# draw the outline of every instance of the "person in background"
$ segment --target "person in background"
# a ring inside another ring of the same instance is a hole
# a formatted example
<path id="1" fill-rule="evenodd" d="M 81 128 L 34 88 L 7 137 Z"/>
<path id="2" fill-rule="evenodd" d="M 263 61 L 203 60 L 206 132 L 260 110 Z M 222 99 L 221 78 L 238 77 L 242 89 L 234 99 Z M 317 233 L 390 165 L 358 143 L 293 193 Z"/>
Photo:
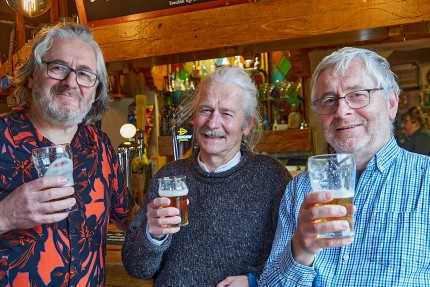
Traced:
<path id="1" fill-rule="evenodd" d="M 409 110 L 402 115 L 402 125 L 401 125 L 406 136 L 405 140 L 399 145 L 409 151 L 430 156 L 430 132 L 427 126 L 427 119 L 421 108 L 417 106 L 415 106 L 408 109 Z"/>
<path id="2" fill-rule="evenodd" d="M 0 286 L 22 287 L 31 286 L 105 286 L 105 259 L 108 224 L 110 218 L 124 231 L 127 227 L 127 218 L 135 204 L 125 184 L 114 149 L 108 136 L 90 123 L 101 119 L 102 114 L 107 110 L 110 99 L 108 93 L 108 75 L 101 51 L 87 26 L 75 24 L 55 27 L 43 30 L 33 39 L 31 54 L 16 72 L 12 82 L 15 86 L 14 95 L 21 105 L 12 111 L 0 117 L 0 202 Z M 74 169 L 73 173 L 74 187 L 64 187 L 68 180 L 62 176 L 48 176 L 39 178 L 31 157 L 32 149 L 70 142 L 73 154 Z M 74 210 L 70 212 L 63 211 L 73 206 Z M 73 194 L 73 198 L 63 199 Z"/>
<path id="3" fill-rule="evenodd" d="M 430 279 L 430 224 L 430 158 L 406 151 L 398 146 L 393 134 L 393 122 L 396 116 L 400 91 L 398 84 L 387 60 L 374 52 L 365 49 L 346 47 L 334 52 L 323 59 L 314 72 L 311 81 L 311 97 L 314 109 L 318 112 L 325 138 L 337 153 L 352 153 L 355 157 L 358 174 L 353 202 L 356 209 L 354 226 L 355 236 L 337 239 L 319 238 L 319 234 L 346 230 L 349 224 L 343 220 L 323 221 L 319 219 L 340 217 L 346 214 L 345 207 L 338 205 L 319 205 L 333 200 L 331 191 L 313 191 L 307 172 L 297 175 L 288 186 L 281 203 L 279 223 L 271 254 L 259 282 L 259 286 L 329 286 L 333 287 L 356 286 L 396 286 L 407 287 L 428 286 Z"/>
<path id="4" fill-rule="evenodd" d="M 291 179 L 289 172 L 280 162 L 268 156 L 255 154 L 253 150 L 257 143 L 261 128 L 261 116 L 259 112 L 256 87 L 246 72 L 240 68 L 227 67 L 218 69 L 199 84 L 194 95 L 188 96 L 178 109 L 178 126 L 193 119 L 195 139 L 199 148 L 188 158 L 171 162 L 162 168 L 151 181 L 146 199 L 127 232 L 122 251 L 123 264 L 127 272 L 132 276 L 143 279 L 154 278 L 154 287 L 183 286 L 255 286 L 255 277 L 261 273 L 265 262 L 269 255 L 276 227 L 280 200 L 287 184 Z M 158 196 L 158 178 L 175 175 L 187 175 L 189 224 L 182 227 L 165 227 L 180 222 L 177 208 L 159 208 L 169 205 L 169 198 Z"/>

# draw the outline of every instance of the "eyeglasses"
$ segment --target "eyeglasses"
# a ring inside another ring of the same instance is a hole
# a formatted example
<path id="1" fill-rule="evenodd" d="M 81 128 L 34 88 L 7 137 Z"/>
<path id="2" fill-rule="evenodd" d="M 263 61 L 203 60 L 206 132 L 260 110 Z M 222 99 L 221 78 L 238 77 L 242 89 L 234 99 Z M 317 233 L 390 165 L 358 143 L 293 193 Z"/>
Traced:
<path id="1" fill-rule="evenodd" d="M 320 115 L 326 115 L 334 113 L 337 111 L 339 104 L 339 100 L 344 99 L 346 103 L 349 107 L 353 109 L 357 109 L 365 107 L 370 103 L 370 92 L 376 91 L 383 90 L 383 88 L 376 88 L 372 89 L 366 89 L 354 91 L 347 94 L 343 97 L 338 97 L 338 98 L 331 96 L 324 97 L 313 102 L 317 110 Z"/>
<path id="2" fill-rule="evenodd" d="M 65 80 L 73 71 L 76 75 L 76 81 L 78 85 L 85 87 L 93 87 L 96 83 L 99 78 L 97 74 L 85 70 L 79 69 L 73 69 L 65 65 L 54 62 L 43 62 L 47 67 L 47 76 L 54 79 L 59 80 Z"/>

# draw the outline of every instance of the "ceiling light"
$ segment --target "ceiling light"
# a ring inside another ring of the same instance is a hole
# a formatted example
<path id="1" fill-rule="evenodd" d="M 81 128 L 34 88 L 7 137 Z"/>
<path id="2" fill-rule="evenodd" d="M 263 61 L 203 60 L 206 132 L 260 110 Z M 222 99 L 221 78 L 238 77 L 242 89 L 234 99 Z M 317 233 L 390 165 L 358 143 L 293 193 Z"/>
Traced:
<path id="1" fill-rule="evenodd" d="M 52 0 L 6 0 L 6 2 L 11 9 L 17 13 L 22 15 L 25 17 L 36 17 L 41 15 L 47 11 L 48 11 L 51 6 L 52 2 Z"/>

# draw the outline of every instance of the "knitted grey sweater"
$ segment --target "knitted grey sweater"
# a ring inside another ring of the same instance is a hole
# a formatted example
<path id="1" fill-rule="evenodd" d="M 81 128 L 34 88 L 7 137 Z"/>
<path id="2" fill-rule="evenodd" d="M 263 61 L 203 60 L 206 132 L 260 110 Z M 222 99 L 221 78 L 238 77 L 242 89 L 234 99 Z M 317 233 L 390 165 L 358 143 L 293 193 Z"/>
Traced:
<path id="1" fill-rule="evenodd" d="M 130 275 L 142 279 L 154 278 L 154 287 L 184 286 L 189 287 L 215 286 L 228 276 L 246 275 L 248 273 L 260 274 L 270 253 L 277 223 L 279 204 L 287 184 L 291 180 L 291 176 L 284 166 L 271 157 L 255 154 L 243 149 L 240 163 L 228 171 L 217 173 L 207 173 L 198 166 L 197 152 L 190 158 L 172 162 L 162 168 L 151 181 L 146 199 L 131 225 L 123 245 L 122 257 L 125 268 Z M 146 208 L 149 202 L 158 196 L 157 178 L 174 175 L 186 175 L 189 192 L 189 224 L 181 228 L 179 232 L 169 236 L 159 247 L 149 241 L 146 234 Z"/>

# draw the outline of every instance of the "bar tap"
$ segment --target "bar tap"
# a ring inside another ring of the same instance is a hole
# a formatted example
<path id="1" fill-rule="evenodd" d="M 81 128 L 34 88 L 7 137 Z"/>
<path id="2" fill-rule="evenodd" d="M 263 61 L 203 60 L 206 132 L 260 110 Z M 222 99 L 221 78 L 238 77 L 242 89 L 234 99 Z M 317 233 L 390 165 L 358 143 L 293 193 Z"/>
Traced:
<path id="1" fill-rule="evenodd" d="M 121 136 L 127 140 L 120 144 L 117 150 L 118 152 L 118 157 L 120 166 L 125 178 L 126 184 L 130 191 L 132 191 L 132 182 L 131 178 L 132 170 L 132 163 L 133 159 L 137 154 L 141 160 L 144 150 L 143 131 L 139 130 L 132 124 L 125 124 L 121 127 L 120 132 Z"/>
<path id="2" fill-rule="evenodd" d="M 187 123 L 180 126 L 179 127 L 175 125 L 172 130 L 172 139 L 174 155 L 174 160 L 177 160 L 189 157 L 192 153 L 195 147 L 194 144 L 193 131 L 193 127 L 191 123 Z"/>

